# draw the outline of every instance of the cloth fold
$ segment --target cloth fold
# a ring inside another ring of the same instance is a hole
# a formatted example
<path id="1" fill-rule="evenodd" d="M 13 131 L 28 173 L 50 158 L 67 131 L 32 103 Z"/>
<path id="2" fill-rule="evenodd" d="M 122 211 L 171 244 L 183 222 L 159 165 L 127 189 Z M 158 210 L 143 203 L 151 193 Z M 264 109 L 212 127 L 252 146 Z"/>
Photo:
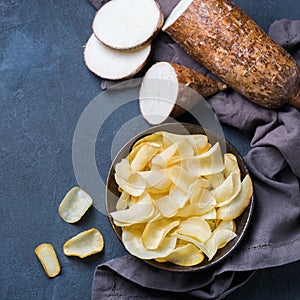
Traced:
<path id="1" fill-rule="evenodd" d="M 129 255 L 109 261 L 97 267 L 94 276 L 92 291 L 92 299 L 133 299 L 137 298 L 150 299 L 192 299 L 196 297 L 204 299 L 221 299 L 246 282 L 258 269 L 286 264 L 300 259 L 300 192 L 299 188 L 300 164 L 297 154 L 300 149 L 300 112 L 294 108 L 286 105 L 279 110 L 269 110 L 250 102 L 234 91 L 229 90 L 211 97 L 208 101 L 216 113 L 221 122 L 238 128 L 248 135 L 251 139 L 251 150 L 244 158 L 253 178 L 256 200 L 253 218 L 245 236 L 237 249 L 228 258 L 208 270 L 188 274 L 184 273 L 174 273 L 158 270 L 140 260 Z M 300 21 L 293 21 L 285 19 L 274 22 L 270 27 L 269 35 L 278 43 L 287 49 L 300 65 Z M 207 70 L 192 59 L 177 45 L 162 32 L 156 39 L 153 61 L 168 61 L 182 64 L 207 75 Z M 158 1 L 166 17 L 179 0 L 160 0 Z M 98 10 L 106 1 L 89 0 Z M 105 88 L 111 84 L 107 81 L 103 81 Z"/>

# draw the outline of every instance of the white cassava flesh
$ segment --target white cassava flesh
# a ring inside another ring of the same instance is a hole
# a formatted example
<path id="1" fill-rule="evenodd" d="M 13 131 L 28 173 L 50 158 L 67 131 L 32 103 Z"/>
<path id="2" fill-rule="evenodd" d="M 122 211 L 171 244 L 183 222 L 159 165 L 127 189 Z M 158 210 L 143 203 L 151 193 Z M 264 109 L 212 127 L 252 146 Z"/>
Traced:
<path id="1" fill-rule="evenodd" d="M 214 94 L 227 88 L 225 84 L 218 82 L 211 78 L 184 66 L 167 62 L 158 62 L 151 67 L 144 76 L 139 96 L 140 104 L 140 109 L 143 116 L 150 124 L 157 124 L 166 120 L 168 116 L 175 117 L 180 115 L 187 111 L 204 98 L 210 97 Z"/>
<path id="2" fill-rule="evenodd" d="M 146 63 L 148 58 L 151 51 L 151 46 L 149 45 L 137 50 L 127 51 L 122 51 L 113 49 L 105 45 L 96 38 L 94 34 L 92 34 L 85 46 L 84 57 L 85 62 L 88 68 L 96 75 L 105 79 L 115 80 L 129 78 L 136 74 Z"/>
<path id="3" fill-rule="evenodd" d="M 165 22 L 163 27 L 162 30 L 164 31 L 176 21 L 183 13 L 193 1 L 194 0 L 181 0 L 177 5 L 172 11 L 169 16 Z"/>
<path id="4" fill-rule="evenodd" d="M 177 75 L 173 67 L 169 63 L 165 62 L 160 62 L 151 67 L 144 76 L 142 84 L 140 91 L 139 98 L 140 109 L 142 114 L 146 121 L 153 125 L 161 123 L 166 120 L 172 111 L 176 103 L 179 91 Z"/>
<path id="5" fill-rule="evenodd" d="M 114 0 L 107 3 L 97 12 L 93 22 L 93 30 L 96 37 L 102 42 L 108 46 L 115 49 L 124 50 L 140 48 L 142 46 L 150 42 L 160 30 L 163 24 L 164 18 L 157 3 L 153 0 Z"/>

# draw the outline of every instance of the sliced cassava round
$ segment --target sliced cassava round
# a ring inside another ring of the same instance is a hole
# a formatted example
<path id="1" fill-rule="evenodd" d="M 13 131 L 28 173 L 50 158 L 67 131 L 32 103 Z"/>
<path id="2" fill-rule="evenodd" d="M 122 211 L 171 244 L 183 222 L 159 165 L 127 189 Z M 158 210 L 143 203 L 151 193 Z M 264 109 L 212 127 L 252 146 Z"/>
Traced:
<path id="1" fill-rule="evenodd" d="M 151 51 L 151 46 L 149 45 L 137 50 L 127 51 L 122 51 L 113 49 L 105 45 L 96 38 L 94 34 L 92 34 L 85 46 L 84 55 L 84 59 L 87 66 L 93 73 L 102 78 L 113 80 L 123 79 L 131 77 L 141 70 L 146 63 Z"/>
<path id="2" fill-rule="evenodd" d="M 95 35 L 101 42 L 110 47 L 116 49 L 124 50 L 140 48 L 150 42 L 160 30 L 164 22 L 164 18 L 159 6 L 154 0 L 115 0 L 107 2 L 100 10 L 98 10 L 93 22 L 93 31 Z"/>
<path id="3" fill-rule="evenodd" d="M 228 0 L 183 0 L 173 9 L 162 29 L 189 54 L 198 62 L 205 67 L 238 92 L 250 100 L 264 107 L 273 108 L 279 107 L 285 103 L 289 103 L 300 109 L 300 71 L 296 62 L 287 51 L 278 45 L 252 20 L 240 9 L 234 4 Z"/>
<path id="4" fill-rule="evenodd" d="M 48 277 L 52 278 L 53 277 L 57 276 L 60 272 L 61 268 L 55 251 L 52 245 L 43 243 L 44 244 L 41 244 L 35 248 L 35 252 L 43 267 Z"/>
<path id="5" fill-rule="evenodd" d="M 70 239 L 64 244 L 63 249 L 65 255 L 68 256 L 77 256 L 81 258 L 84 258 L 93 254 L 94 254 L 98 253 L 102 251 L 104 246 L 104 242 L 102 234 L 96 228 L 92 228 L 92 229 L 85 231 L 82 232 Z"/>
<path id="6" fill-rule="evenodd" d="M 170 116 L 174 117 L 179 115 L 193 106 L 202 98 L 191 94 L 186 87 L 190 87 L 203 97 L 205 98 L 225 89 L 226 89 L 226 85 L 212 79 L 186 67 L 167 62 L 158 62 L 151 67 L 146 73 L 143 79 L 139 95 L 139 103 L 141 112 L 146 121 L 152 124 L 158 124 L 164 121 Z"/>
<path id="7" fill-rule="evenodd" d="M 140 110 L 145 120 L 151 124 L 158 124 L 166 120 L 169 116 L 174 117 L 178 116 L 196 104 L 202 98 L 191 94 L 187 88 L 190 87 L 203 97 L 205 98 L 225 89 L 226 89 L 226 85 L 186 67 L 167 62 L 158 62 L 151 67 L 146 73 L 143 79 L 139 95 Z"/>
<path id="8" fill-rule="evenodd" d="M 88 195 L 85 191 L 78 187 L 74 187 L 66 194 L 61 203 L 59 207 L 59 214 L 62 219 L 66 222 L 70 223 L 74 223 L 80 220 L 92 204 L 93 202 L 92 198 Z"/>

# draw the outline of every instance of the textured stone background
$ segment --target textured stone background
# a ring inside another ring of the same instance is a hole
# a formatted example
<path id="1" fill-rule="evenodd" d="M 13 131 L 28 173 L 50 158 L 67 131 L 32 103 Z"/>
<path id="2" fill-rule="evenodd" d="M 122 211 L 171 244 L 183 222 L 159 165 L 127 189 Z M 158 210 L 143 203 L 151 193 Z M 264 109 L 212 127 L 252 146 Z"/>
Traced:
<path id="1" fill-rule="evenodd" d="M 1 146 L 0 159 L 0 181 L 1 185 L 0 204 L 1 233 L 0 244 L 0 299 L 89 299 L 95 265 L 126 253 L 115 237 L 105 216 L 92 207 L 79 223 L 70 225 L 62 221 L 57 214 L 58 205 L 64 195 L 76 182 L 72 166 L 72 138 L 77 121 L 87 104 L 101 91 L 100 80 L 87 70 L 83 62 L 82 47 L 91 33 L 91 24 L 95 11 L 86 0 L 35 0 L 0 0 L 1 35 L 0 40 L 0 122 L 1 126 L 0 137 Z M 300 262 L 273 269 L 260 271 L 243 287 L 227 299 L 299 299 L 300 289 Z M 260 1 L 238 0 L 237 3 L 266 30 L 270 23 L 279 18 L 300 19 L 300 0 L 271 0 Z M 106 243 L 104 252 L 86 259 L 68 258 L 62 254 L 62 245 L 67 239 L 81 231 L 96 226 L 103 232 Z M 34 253 L 34 247 L 43 242 L 52 243 L 56 250 L 62 267 L 61 275 L 53 279 L 48 279 Z M 133 116 L 139 114 L 136 102 L 127 109 L 123 109 L 101 133 L 97 144 L 103 144 L 129 115 Z M 224 127 L 226 136 L 244 155 L 249 149 L 248 139 L 232 128 Z M 98 165 L 104 174 L 111 163 L 108 159 L 101 160 L 99 153 Z"/>

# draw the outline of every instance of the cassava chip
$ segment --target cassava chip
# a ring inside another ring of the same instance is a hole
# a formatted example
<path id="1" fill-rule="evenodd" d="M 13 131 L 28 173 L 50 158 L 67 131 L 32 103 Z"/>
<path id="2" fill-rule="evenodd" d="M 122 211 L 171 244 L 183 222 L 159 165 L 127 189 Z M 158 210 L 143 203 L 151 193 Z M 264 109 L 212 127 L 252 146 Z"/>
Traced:
<path id="1" fill-rule="evenodd" d="M 178 228 L 176 229 L 176 233 L 192 237 L 203 243 L 207 240 L 208 240 L 211 234 L 211 230 L 209 225 L 202 217 L 198 216 L 193 216 L 195 217 L 191 217 L 186 220 L 182 221 Z"/>
<path id="2" fill-rule="evenodd" d="M 104 246 L 104 241 L 102 235 L 96 228 L 92 228 L 92 229 L 85 231 L 82 232 L 70 239 L 64 244 L 63 249 L 65 255 L 68 256 L 77 256 L 81 258 L 84 258 L 91 255 L 98 253 L 102 251 Z"/>
<path id="3" fill-rule="evenodd" d="M 152 162 L 153 165 L 158 165 L 162 167 L 165 167 L 169 165 L 170 163 L 170 162 L 176 153 L 178 149 L 178 148 L 177 144 L 173 144 L 171 145 L 155 156 L 153 157 Z"/>
<path id="4" fill-rule="evenodd" d="M 120 177 L 119 177 L 117 173 L 115 173 L 115 179 L 118 185 L 125 191 L 129 194 L 136 197 L 142 195 L 146 188 L 146 183 L 143 179 L 138 173 L 132 174 L 129 176 L 127 180 L 125 180 Z"/>
<path id="5" fill-rule="evenodd" d="M 175 248 L 174 251 L 165 258 L 167 262 L 168 261 L 177 265 L 184 266 L 193 266 L 198 264 L 202 262 L 204 258 L 202 251 L 198 249 L 195 245 L 189 243 L 185 245 L 181 246 Z"/>
<path id="6" fill-rule="evenodd" d="M 146 166 L 155 154 L 159 151 L 160 147 L 160 145 L 155 143 L 143 143 L 140 148 L 137 152 L 135 156 L 132 160 L 131 165 L 132 172 L 135 172 L 142 171 Z"/>
<path id="7" fill-rule="evenodd" d="M 191 185 L 196 181 L 197 178 L 198 177 L 190 173 L 184 169 L 178 166 L 173 166 L 169 168 L 168 167 L 167 171 L 170 178 L 173 183 L 183 191 L 187 193 L 188 193 L 189 190 Z"/>
<path id="8" fill-rule="evenodd" d="M 219 208 L 217 211 L 217 217 L 218 219 L 229 220 L 235 219 L 235 218 L 239 217 L 250 203 L 251 198 L 253 193 L 253 188 L 251 179 L 249 175 L 246 175 L 242 182 L 241 187 L 241 189 L 237 196 L 228 204 Z"/>
<path id="9" fill-rule="evenodd" d="M 118 200 L 116 205 L 116 209 L 117 211 L 121 210 L 125 210 L 128 206 L 130 197 L 130 195 L 124 191 L 121 194 L 121 195 Z"/>
<path id="10" fill-rule="evenodd" d="M 162 145 L 163 140 L 163 136 L 161 132 L 157 132 L 150 135 L 148 135 L 140 139 L 133 145 L 132 149 L 134 149 L 139 145 L 148 142 L 153 142 L 157 144 Z"/>
<path id="11" fill-rule="evenodd" d="M 225 246 L 226 244 L 237 236 L 233 231 L 225 229 L 221 229 L 219 230 L 215 229 L 215 230 L 210 238 L 205 244 L 205 249 L 206 247 L 205 253 L 210 261 L 214 256 L 216 254 L 217 250 Z"/>
<path id="12" fill-rule="evenodd" d="M 152 250 L 157 249 L 162 241 L 169 232 L 174 228 L 179 225 L 180 221 L 178 220 L 173 221 L 165 218 L 157 221 L 147 223 L 142 234 L 142 242 L 145 247 L 150 250 Z"/>
<path id="13" fill-rule="evenodd" d="M 224 163 L 225 167 L 224 172 L 225 177 L 226 177 L 231 173 L 237 172 L 240 177 L 240 170 L 238 164 L 237 159 L 235 155 L 231 153 L 225 153 L 224 156 Z"/>
<path id="14" fill-rule="evenodd" d="M 92 198 L 88 195 L 85 191 L 78 187 L 74 187 L 66 194 L 61 203 L 59 207 L 59 214 L 62 219 L 66 222 L 70 223 L 74 223 L 80 220 L 92 204 L 93 202 Z"/>
<path id="15" fill-rule="evenodd" d="M 221 185 L 224 181 L 225 180 L 225 176 L 224 176 L 223 172 L 219 172 L 221 173 L 212 174 L 212 175 L 205 176 L 206 180 L 209 182 L 213 189 L 215 189 Z"/>
<path id="16" fill-rule="evenodd" d="M 52 278 L 56 276 L 60 273 L 61 268 L 55 251 L 52 245 L 43 243 L 44 244 L 41 244 L 35 248 L 35 253 L 40 261 L 48 277 Z"/>
<path id="17" fill-rule="evenodd" d="M 146 193 L 141 198 L 135 205 L 131 205 L 128 209 L 122 210 L 117 211 L 110 213 L 115 222 L 116 221 L 123 223 L 132 224 L 141 223 L 145 222 L 150 221 L 154 213 L 154 207 L 151 200 L 150 195 Z"/>
<path id="18" fill-rule="evenodd" d="M 237 196 L 241 189 L 241 182 L 239 174 L 236 172 L 232 172 L 226 179 L 219 187 L 215 190 L 214 195 L 218 203 L 217 206 L 223 206 L 228 204 L 229 203 Z"/>
<path id="19" fill-rule="evenodd" d="M 164 238 L 156 249 L 152 250 L 147 249 L 143 244 L 142 239 L 142 234 L 144 227 L 140 226 L 136 227 L 128 228 L 123 228 L 122 237 L 122 241 L 126 249 L 133 255 L 142 259 L 153 259 L 167 256 L 173 251 L 176 245 L 176 238 L 172 237 Z"/>
<path id="20" fill-rule="evenodd" d="M 152 167 L 150 171 L 145 171 L 137 173 L 142 176 L 147 185 L 149 193 L 154 191 L 158 192 L 159 191 L 160 193 L 169 191 L 172 184 L 172 182 L 169 177 L 166 171 L 160 167 L 156 166 L 157 167 Z"/>
<path id="21" fill-rule="evenodd" d="M 188 171 L 197 176 L 202 176 L 214 174 L 221 172 L 224 170 L 224 165 L 221 151 L 219 143 L 216 143 L 215 145 L 211 147 L 208 151 L 200 155 L 194 156 L 188 159 L 186 159 L 186 166 Z"/>
<path id="22" fill-rule="evenodd" d="M 253 192 L 250 176 L 248 174 L 241 183 L 240 171 L 237 159 L 233 154 L 227 153 L 223 156 L 218 142 L 212 146 L 205 135 L 181 135 L 164 132 L 158 132 L 137 140 L 127 158 L 117 164 L 115 176 L 121 195 L 116 205 L 116 211 L 111 213 L 114 224 L 122 228 L 122 241 L 126 249 L 133 255 L 142 259 L 154 259 L 159 262 L 169 262 L 182 266 L 193 266 L 201 263 L 205 255 L 210 261 L 221 247 L 225 246 L 236 237 L 236 227 L 234 219 L 240 215 L 249 204 Z"/>
<path id="23" fill-rule="evenodd" d="M 179 204 L 172 199 L 169 195 L 168 195 L 154 201 L 154 204 L 156 207 L 164 217 L 168 218 L 174 216 L 177 212 L 179 208 Z"/>

